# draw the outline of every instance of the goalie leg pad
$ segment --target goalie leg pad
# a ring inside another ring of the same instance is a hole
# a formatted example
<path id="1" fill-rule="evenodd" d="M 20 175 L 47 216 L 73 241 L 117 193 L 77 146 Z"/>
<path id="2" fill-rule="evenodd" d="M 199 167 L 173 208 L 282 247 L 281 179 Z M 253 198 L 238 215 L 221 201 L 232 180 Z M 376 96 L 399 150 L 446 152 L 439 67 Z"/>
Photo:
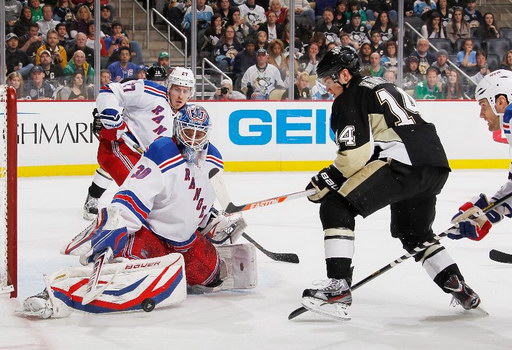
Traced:
<path id="1" fill-rule="evenodd" d="M 122 261 L 104 265 L 100 278 L 99 285 L 109 283 L 103 293 L 87 305 L 82 305 L 82 298 L 85 293 L 87 284 L 92 272 L 92 264 L 81 267 L 71 267 L 63 269 L 50 276 L 49 283 L 54 297 L 72 309 L 93 313 L 105 313 L 143 310 L 144 305 L 150 300 L 159 307 L 180 303 L 186 298 L 186 281 L 183 255 L 174 253 L 152 259 L 134 260 L 119 259 Z"/>
<path id="2" fill-rule="evenodd" d="M 235 245 L 225 245 L 217 247 L 217 250 L 220 256 L 221 262 L 221 278 L 223 282 L 220 286 L 221 290 L 238 289 L 248 289 L 255 288 L 257 284 L 257 268 L 255 247 L 251 244 L 237 244 Z"/>

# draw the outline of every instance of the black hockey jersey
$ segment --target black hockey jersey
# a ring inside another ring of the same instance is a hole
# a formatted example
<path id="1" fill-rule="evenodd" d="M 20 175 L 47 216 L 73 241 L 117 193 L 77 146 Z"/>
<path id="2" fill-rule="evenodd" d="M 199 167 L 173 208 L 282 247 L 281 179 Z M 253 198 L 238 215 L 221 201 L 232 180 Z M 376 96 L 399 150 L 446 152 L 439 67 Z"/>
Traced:
<path id="1" fill-rule="evenodd" d="M 339 148 L 335 164 L 345 177 L 349 177 L 366 165 L 370 160 L 379 159 L 385 160 L 391 158 L 408 165 L 449 167 L 446 155 L 440 140 L 436 132 L 434 125 L 423 120 L 417 107 L 415 100 L 398 87 L 378 77 L 366 77 L 356 76 L 351 81 L 349 85 L 341 95 L 337 97 L 332 106 L 331 127 L 335 135 L 335 140 Z"/>

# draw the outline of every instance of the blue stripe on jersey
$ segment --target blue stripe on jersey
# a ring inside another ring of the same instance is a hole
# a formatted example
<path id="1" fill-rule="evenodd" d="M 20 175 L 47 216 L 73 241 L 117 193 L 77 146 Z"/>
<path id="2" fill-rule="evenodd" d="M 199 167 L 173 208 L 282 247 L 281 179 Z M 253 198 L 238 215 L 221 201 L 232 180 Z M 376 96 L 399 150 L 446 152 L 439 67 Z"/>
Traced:
<path id="1" fill-rule="evenodd" d="M 165 95 L 167 92 L 167 88 L 155 82 L 148 80 L 144 80 L 144 82 L 145 86 L 149 86 L 156 89 L 162 91 Z"/>
<path id="2" fill-rule="evenodd" d="M 117 192 L 112 201 L 112 203 L 118 203 L 124 206 L 132 212 L 139 220 L 144 226 L 148 226 L 146 220 L 150 211 L 140 200 L 133 192 L 128 190 Z"/>
<path id="3" fill-rule="evenodd" d="M 113 92 L 108 85 L 104 85 L 100 87 L 100 89 L 99 93 L 113 93 Z"/>
<path id="4" fill-rule="evenodd" d="M 161 168 L 161 172 L 164 173 L 186 162 L 184 158 L 182 157 L 180 157 L 180 158 L 166 165 L 165 167 Z"/>
<path id="5" fill-rule="evenodd" d="M 171 138 L 167 137 L 160 137 L 151 144 L 143 156 L 151 160 L 156 164 L 159 165 L 178 156 L 182 156 L 178 149 L 176 145 Z"/>
<path id="6" fill-rule="evenodd" d="M 190 238 L 188 240 L 181 242 L 174 241 L 167 238 L 160 237 L 160 238 L 169 243 L 175 248 L 180 249 L 186 249 L 190 248 L 191 243 L 196 239 L 196 233 L 194 232 Z"/>
<path id="7" fill-rule="evenodd" d="M 207 161 L 222 169 L 224 168 L 223 163 L 222 156 L 217 148 L 211 143 L 210 142 L 208 146 L 207 157 Z"/>
<path id="8" fill-rule="evenodd" d="M 144 92 L 151 95 L 155 96 L 160 97 L 167 100 L 167 96 L 166 95 L 162 95 L 158 93 L 156 93 L 147 89 L 145 89 Z"/>

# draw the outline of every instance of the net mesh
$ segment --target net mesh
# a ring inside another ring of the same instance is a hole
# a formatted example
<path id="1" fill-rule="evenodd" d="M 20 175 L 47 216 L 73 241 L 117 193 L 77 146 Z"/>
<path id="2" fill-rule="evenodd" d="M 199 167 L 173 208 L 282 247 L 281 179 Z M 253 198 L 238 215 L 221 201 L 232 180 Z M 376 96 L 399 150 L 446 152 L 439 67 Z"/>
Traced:
<path id="1" fill-rule="evenodd" d="M 0 291 L 7 288 L 8 279 L 7 260 L 7 198 L 7 124 L 7 97 L 6 88 L 4 85 L 0 85 L 0 162 L 0 239 Z"/>

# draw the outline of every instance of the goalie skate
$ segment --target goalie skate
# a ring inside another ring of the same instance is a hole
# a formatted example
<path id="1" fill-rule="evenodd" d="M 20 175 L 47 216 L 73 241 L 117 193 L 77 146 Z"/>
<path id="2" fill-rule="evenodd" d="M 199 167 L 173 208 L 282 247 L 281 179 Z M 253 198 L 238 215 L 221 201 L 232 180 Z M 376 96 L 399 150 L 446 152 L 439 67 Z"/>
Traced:
<path id="1" fill-rule="evenodd" d="M 91 221 L 95 219 L 97 217 L 98 213 L 98 208 L 99 202 L 98 204 L 98 199 L 90 196 L 91 195 L 88 195 L 85 202 L 83 209 L 84 210 L 83 214 L 83 218 L 86 220 Z"/>
<path id="2" fill-rule="evenodd" d="M 322 287 L 318 289 L 305 289 L 302 296 L 302 305 L 308 310 L 328 317 L 337 320 L 351 320 L 348 310 L 352 302 L 351 292 L 348 284 L 345 279 L 340 280 L 336 279 L 330 279 L 322 283 Z"/>

